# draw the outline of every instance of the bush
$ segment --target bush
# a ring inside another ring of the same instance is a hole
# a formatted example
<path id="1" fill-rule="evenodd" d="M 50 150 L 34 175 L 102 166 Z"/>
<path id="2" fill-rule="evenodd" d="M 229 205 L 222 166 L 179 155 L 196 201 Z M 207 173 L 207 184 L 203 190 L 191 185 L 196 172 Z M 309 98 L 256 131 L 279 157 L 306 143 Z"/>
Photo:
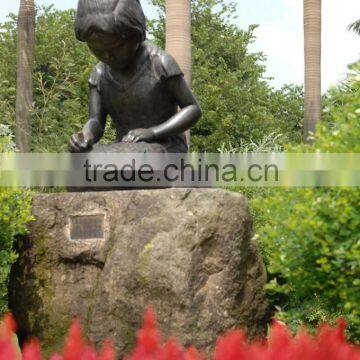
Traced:
<path id="1" fill-rule="evenodd" d="M 292 337 L 286 327 L 279 323 L 274 323 L 270 331 L 269 340 L 248 344 L 245 335 L 242 331 L 234 330 L 218 338 L 213 358 L 215 360 L 257 360 L 261 359 L 322 360 L 355 360 L 360 358 L 360 348 L 353 346 L 345 341 L 344 332 L 345 322 L 340 319 L 338 327 L 333 329 L 326 325 L 319 329 L 317 336 L 313 339 L 304 329 L 296 338 Z M 202 360 L 206 358 L 204 354 L 200 353 L 192 346 L 187 351 L 174 339 L 161 343 L 159 334 L 156 328 L 154 315 L 150 310 L 145 315 L 143 327 L 138 333 L 136 347 L 132 354 L 124 359 L 131 360 Z M 95 350 L 84 341 L 79 322 L 75 321 L 70 330 L 62 355 L 53 355 L 51 360 L 115 360 L 115 351 L 108 340 L 98 356 Z M 15 328 L 15 323 L 8 315 L 5 319 L 5 325 L 0 331 L 0 352 L 2 359 L 11 360 L 17 359 L 18 352 L 12 341 L 11 335 Z M 23 360 L 42 360 L 39 343 L 35 339 L 23 347 Z"/>
<path id="2" fill-rule="evenodd" d="M 276 305 L 282 307 L 281 319 L 290 321 L 291 325 L 316 324 L 339 314 L 345 314 L 350 324 L 350 330 L 353 338 L 359 340 L 360 336 L 359 308 L 360 300 L 359 282 L 360 276 L 359 264 L 360 252 L 359 238 L 360 232 L 360 189 L 300 189 L 302 190 L 274 191 L 271 197 L 254 201 L 255 206 L 269 209 L 265 226 L 260 227 L 259 234 L 265 246 L 266 255 L 268 260 L 268 271 L 270 275 L 268 290 Z"/>
<path id="3" fill-rule="evenodd" d="M 346 317 L 350 325 L 348 331 L 350 337 L 355 341 L 360 341 L 360 212 L 360 188 L 314 188 L 308 189 L 271 190 L 269 196 L 259 197 L 253 200 L 253 210 L 256 214 L 257 231 L 264 249 L 269 275 L 268 293 L 279 318 L 287 322 L 295 330 L 304 324 L 314 326 L 323 321 L 333 321 L 340 313 Z M 360 62 L 352 66 L 353 72 L 347 81 L 338 88 L 332 90 L 327 100 L 325 119 L 319 124 L 314 146 L 305 145 L 289 148 L 290 151 L 307 152 L 321 151 L 326 152 L 360 152 Z"/>
<path id="4" fill-rule="evenodd" d="M 30 196 L 29 192 L 4 188 L 0 188 L 0 314 L 3 314 L 7 309 L 7 292 L 8 280 L 12 263 L 16 260 L 16 254 L 13 249 L 13 243 L 16 235 L 25 233 L 26 229 L 25 225 L 30 219 Z M 12 136 L 8 128 L 3 125 L 0 128 L 0 152 L 10 151 L 14 149 L 14 145 L 11 140 Z"/>

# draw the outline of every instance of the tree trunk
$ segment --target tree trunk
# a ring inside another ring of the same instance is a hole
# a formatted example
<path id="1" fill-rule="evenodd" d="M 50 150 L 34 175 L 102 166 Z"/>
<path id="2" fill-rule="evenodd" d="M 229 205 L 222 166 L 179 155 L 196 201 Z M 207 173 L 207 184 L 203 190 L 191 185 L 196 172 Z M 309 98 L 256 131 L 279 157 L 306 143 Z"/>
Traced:
<path id="1" fill-rule="evenodd" d="M 305 77 L 305 104 L 304 139 L 307 143 L 312 141 L 309 138 L 309 132 L 315 133 L 316 128 L 316 124 L 321 118 L 322 109 L 321 98 L 321 0 L 304 0 L 304 37 Z"/>
<path id="2" fill-rule="evenodd" d="M 176 60 L 184 73 L 186 81 L 191 85 L 191 10 L 191 0 L 166 0 L 166 51 L 172 55 Z M 187 132 L 188 145 L 190 142 L 190 132 Z"/>
<path id="3" fill-rule="evenodd" d="M 33 99 L 33 83 L 32 79 L 33 73 L 34 49 L 35 39 L 35 13 L 34 0 L 21 0 L 18 19 L 18 43 L 17 66 L 17 82 L 16 105 L 16 143 L 20 152 L 28 152 L 30 148 L 29 140 L 30 136 L 30 131 L 31 111 Z"/>

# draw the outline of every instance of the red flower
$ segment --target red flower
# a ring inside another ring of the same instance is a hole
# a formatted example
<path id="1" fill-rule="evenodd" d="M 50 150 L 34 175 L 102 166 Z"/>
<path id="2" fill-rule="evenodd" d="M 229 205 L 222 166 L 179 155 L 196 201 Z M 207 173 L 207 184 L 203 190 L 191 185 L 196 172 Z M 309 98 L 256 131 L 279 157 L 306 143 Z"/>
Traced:
<path id="1" fill-rule="evenodd" d="M 204 355 L 199 353 L 196 349 L 196 348 L 192 346 L 192 347 L 189 348 L 185 355 L 185 359 L 188 360 L 205 360 L 205 356 Z"/>
<path id="2" fill-rule="evenodd" d="M 36 340 L 32 340 L 24 346 L 22 360 L 42 360 L 41 352 L 40 349 L 40 345 L 38 341 Z"/>
<path id="3" fill-rule="evenodd" d="M 240 360 L 245 359 L 245 344 L 246 338 L 243 332 L 235 330 L 228 333 L 218 339 L 215 351 L 215 360 Z"/>
<path id="4" fill-rule="evenodd" d="M 112 343 L 110 340 L 106 340 L 108 341 L 105 341 L 104 345 L 100 353 L 99 358 L 98 360 L 111 360 L 115 359 L 115 351 Z"/>
<path id="5" fill-rule="evenodd" d="M 159 353 L 158 358 L 160 360 L 185 360 L 185 354 L 184 350 L 178 343 L 175 339 L 172 339 L 164 344 Z"/>
<path id="6" fill-rule="evenodd" d="M 214 360 L 360 360 L 360 349 L 348 343 L 344 335 L 346 324 L 344 320 L 340 319 L 337 328 L 332 328 L 327 325 L 320 326 L 317 337 L 313 337 L 304 329 L 294 338 L 285 325 L 277 322 L 272 325 L 268 341 L 248 343 L 243 331 L 231 331 L 218 339 L 214 355 Z M 205 356 L 192 347 L 186 351 L 174 338 L 162 345 L 155 323 L 155 317 L 152 310 L 148 309 L 145 315 L 142 329 L 138 332 L 136 348 L 127 360 L 204 360 Z M 107 340 L 98 356 L 95 351 L 84 339 L 78 320 L 75 320 L 71 327 L 64 347 L 63 356 L 55 354 L 49 359 L 54 360 L 115 360 L 115 352 L 111 342 Z M 14 345 L 13 332 L 16 328 L 15 323 L 11 315 L 7 315 L 0 327 L 0 360 L 20 360 L 19 355 Z M 24 347 L 22 360 L 42 360 L 39 343 L 33 340 Z"/>
<path id="7" fill-rule="evenodd" d="M 19 358 L 18 354 L 14 346 L 13 339 L 12 340 L 13 333 L 16 329 L 16 324 L 11 314 L 7 314 L 4 318 L 2 323 L 0 323 L 0 360 L 11 360 Z"/>
<path id="8" fill-rule="evenodd" d="M 72 324 L 69 333 L 65 342 L 63 353 L 63 360 L 78 360 L 82 359 L 82 355 L 84 351 L 85 344 L 82 333 L 80 323 L 76 318 Z"/>

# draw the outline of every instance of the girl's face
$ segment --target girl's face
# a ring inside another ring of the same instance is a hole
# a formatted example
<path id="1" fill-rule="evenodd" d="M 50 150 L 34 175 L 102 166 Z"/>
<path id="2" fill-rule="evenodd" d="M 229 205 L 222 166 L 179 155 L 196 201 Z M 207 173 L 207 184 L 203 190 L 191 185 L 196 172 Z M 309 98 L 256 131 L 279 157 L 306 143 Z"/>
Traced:
<path id="1" fill-rule="evenodd" d="M 94 33 L 91 37 L 87 42 L 89 48 L 99 60 L 105 63 L 115 70 L 121 70 L 125 68 L 130 65 L 134 58 L 137 50 L 139 46 L 139 44 L 127 39 L 122 39 L 114 35 Z"/>

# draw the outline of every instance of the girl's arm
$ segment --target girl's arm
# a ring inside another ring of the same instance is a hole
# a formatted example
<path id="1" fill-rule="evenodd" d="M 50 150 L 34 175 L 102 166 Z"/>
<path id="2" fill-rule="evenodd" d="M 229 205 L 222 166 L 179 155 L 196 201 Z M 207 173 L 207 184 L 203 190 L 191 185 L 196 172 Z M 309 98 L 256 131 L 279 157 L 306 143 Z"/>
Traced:
<path id="1" fill-rule="evenodd" d="M 103 106 L 102 107 L 101 97 L 96 87 L 90 87 L 89 104 L 89 119 L 83 128 L 82 132 L 73 135 L 70 140 L 70 150 L 73 152 L 82 152 L 91 149 L 92 146 L 100 140 L 104 133 L 106 121 L 107 114 Z"/>
<path id="2" fill-rule="evenodd" d="M 201 109 L 194 96 L 191 90 L 183 76 L 176 76 L 168 79 L 166 83 L 168 90 L 173 96 L 181 110 L 168 120 L 161 124 L 147 129 L 138 129 L 130 131 L 123 139 L 124 142 L 129 142 L 150 141 L 181 133 L 189 129 L 199 120 L 202 115 Z"/>
<path id="3" fill-rule="evenodd" d="M 102 104 L 101 97 L 96 87 L 92 87 L 90 90 L 89 105 L 89 120 L 85 125 L 83 129 L 83 133 L 89 132 L 93 137 L 93 144 L 97 143 L 102 137 L 105 129 L 106 121 L 107 114 Z"/>
<path id="4" fill-rule="evenodd" d="M 202 112 L 191 90 L 183 76 L 177 76 L 167 80 L 167 84 L 168 91 L 172 94 L 181 110 L 167 121 L 157 126 L 151 128 L 156 139 L 165 137 L 170 135 L 174 135 L 189 130 L 199 120 L 202 115 Z"/>

